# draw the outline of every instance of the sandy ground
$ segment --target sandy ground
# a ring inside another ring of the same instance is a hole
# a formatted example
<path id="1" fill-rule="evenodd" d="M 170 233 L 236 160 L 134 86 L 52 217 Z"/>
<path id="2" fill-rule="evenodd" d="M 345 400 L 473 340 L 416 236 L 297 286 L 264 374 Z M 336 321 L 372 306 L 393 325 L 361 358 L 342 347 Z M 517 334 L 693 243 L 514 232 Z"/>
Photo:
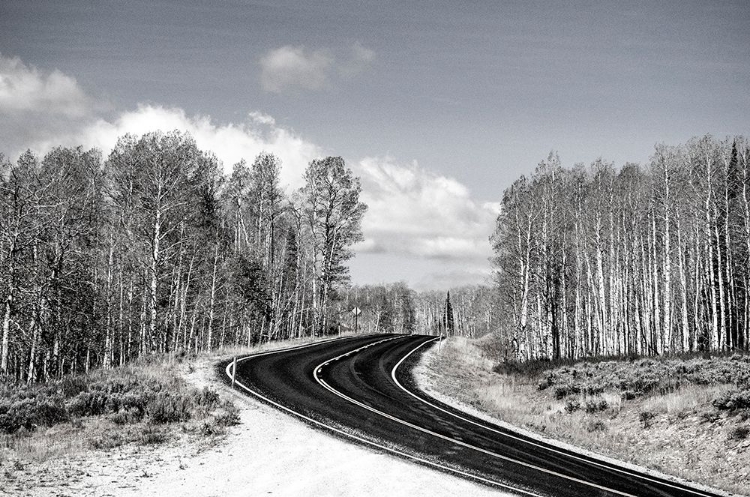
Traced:
<path id="1" fill-rule="evenodd" d="M 230 390 L 215 378 L 212 366 L 216 358 L 200 360 L 185 378 L 197 387 L 210 386 L 225 396 L 231 396 L 241 411 L 241 424 L 230 429 L 226 436 L 208 445 L 204 440 L 181 437 L 160 446 L 146 447 L 129 445 L 105 451 L 82 451 L 71 457 L 5 470 L 0 466 L 0 495 L 61 496 L 164 496 L 179 495 L 202 496 L 255 496 L 259 495 L 320 496 L 385 495 L 418 497 L 465 496 L 498 496 L 507 494 L 333 437 L 273 408 Z"/>

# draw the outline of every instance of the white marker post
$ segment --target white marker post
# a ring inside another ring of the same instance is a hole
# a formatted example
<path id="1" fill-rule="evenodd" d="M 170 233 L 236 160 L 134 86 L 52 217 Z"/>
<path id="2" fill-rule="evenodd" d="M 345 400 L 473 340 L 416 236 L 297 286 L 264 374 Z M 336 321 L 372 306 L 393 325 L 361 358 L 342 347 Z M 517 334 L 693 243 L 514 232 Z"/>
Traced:
<path id="1" fill-rule="evenodd" d="M 236 388 L 235 387 L 236 371 L 237 358 L 236 354 L 233 358 L 232 375 L 232 389 Z"/>
<path id="2" fill-rule="evenodd" d="M 355 335 L 357 334 L 358 330 L 358 315 L 361 314 L 361 309 L 355 306 L 352 310 L 351 312 L 354 316 L 355 320 Z"/>

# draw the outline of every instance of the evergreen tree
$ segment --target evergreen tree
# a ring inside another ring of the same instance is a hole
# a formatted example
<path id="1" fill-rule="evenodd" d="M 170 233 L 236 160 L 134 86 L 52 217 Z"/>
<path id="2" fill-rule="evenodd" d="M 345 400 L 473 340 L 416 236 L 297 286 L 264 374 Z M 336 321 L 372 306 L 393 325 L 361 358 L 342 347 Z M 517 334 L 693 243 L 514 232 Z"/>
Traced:
<path id="1" fill-rule="evenodd" d="M 444 315 L 443 324 L 445 331 L 447 335 L 453 335 L 455 330 L 453 309 L 450 298 L 450 291 L 448 291 L 445 302 Z"/>

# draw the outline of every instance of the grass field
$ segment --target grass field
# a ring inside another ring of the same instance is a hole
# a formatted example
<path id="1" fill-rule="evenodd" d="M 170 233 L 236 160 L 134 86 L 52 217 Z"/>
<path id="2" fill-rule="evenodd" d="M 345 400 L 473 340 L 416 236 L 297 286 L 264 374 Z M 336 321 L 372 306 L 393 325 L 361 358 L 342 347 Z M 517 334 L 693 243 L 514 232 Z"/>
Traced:
<path id="1" fill-rule="evenodd" d="M 746 494 L 750 486 L 750 357 L 737 355 L 731 357 L 609 360 L 558 365 L 548 362 L 522 364 L 493 362 L 490 339 L 471 340 L 452 337 L 439 352 L 434 348 L 425 354 L 420 373 L 424 387 L 508 423 L 611 457 L 735 493 Z"/>

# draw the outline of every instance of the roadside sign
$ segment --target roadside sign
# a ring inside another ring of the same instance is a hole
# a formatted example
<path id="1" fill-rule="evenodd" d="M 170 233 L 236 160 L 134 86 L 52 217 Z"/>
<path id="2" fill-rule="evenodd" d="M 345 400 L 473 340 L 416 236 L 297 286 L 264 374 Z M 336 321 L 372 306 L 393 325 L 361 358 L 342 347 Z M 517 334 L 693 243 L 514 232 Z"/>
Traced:
<path id="1" fill-rule="evenodd" d="M 361 309 L 355 306 L 351 311 L 353 315 L 357 316 L 361 314 Z"/>

